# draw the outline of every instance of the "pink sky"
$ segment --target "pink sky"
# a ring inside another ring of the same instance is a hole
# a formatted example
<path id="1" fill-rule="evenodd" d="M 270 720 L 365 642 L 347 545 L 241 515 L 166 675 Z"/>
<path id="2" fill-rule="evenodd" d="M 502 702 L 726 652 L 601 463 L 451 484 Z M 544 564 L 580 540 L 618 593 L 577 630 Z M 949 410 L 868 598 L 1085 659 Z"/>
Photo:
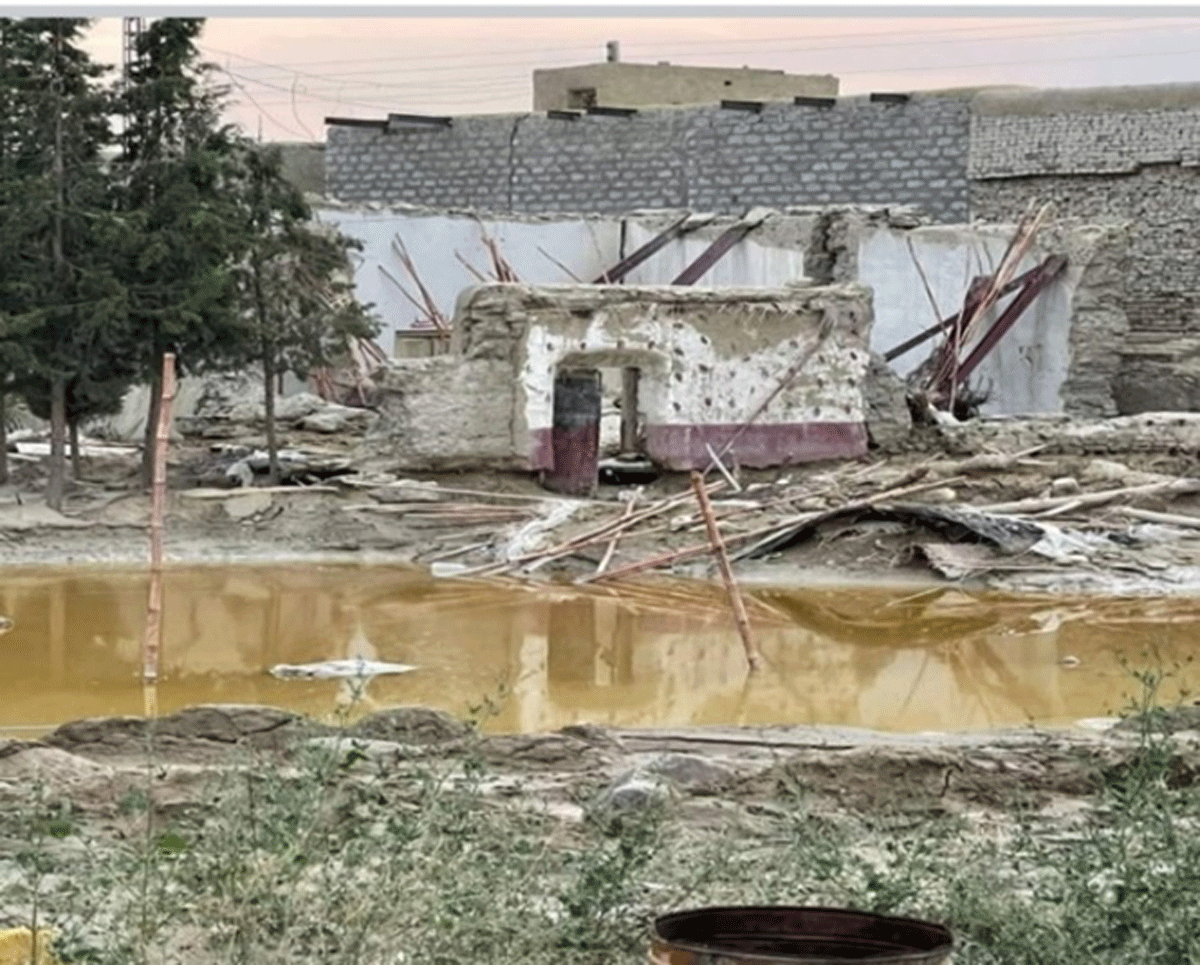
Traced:
<path id="1" fill-rule="evenodd" d="M 1200 81 L 1200 17 L 1131 17 L 1094 9 L 1075 16 L 878 17 L 584 18 L 538 16 L 415 18 L 211 18 L 200 43 L 207 57 L 228 71 L 236 101 L 229 114 L 249 132 L 270 140 L 323 140 L 325 116 L 382 117 L 389 111 L 441 114 L 518 112 L 530 109 L 532 69 L 603 61 L 605 41 L 620 40 L 622 60 L 709 66 L 746 66 L 839 76 L 843 94 L 997 84 L 1074 87 Z M 92 30 L 92 48 L 104 62 L 120 63 L 120 20 L 104 17 Z"/>

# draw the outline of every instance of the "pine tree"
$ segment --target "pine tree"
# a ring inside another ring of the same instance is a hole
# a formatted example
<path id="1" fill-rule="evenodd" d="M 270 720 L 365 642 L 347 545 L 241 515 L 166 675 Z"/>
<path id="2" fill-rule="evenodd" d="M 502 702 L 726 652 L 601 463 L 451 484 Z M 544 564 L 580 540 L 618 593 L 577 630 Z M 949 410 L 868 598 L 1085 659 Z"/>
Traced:
<path id="1" fill-rule="evenodd" d="M 61 18 L 25 18 L 0 20 L 0 80 L 5 112 L 0 125 L 0 337 L 9 347 L 0 354 L 4 380 L 26 395 L 46 397 L 51 425 L 51 458 L 45 501 L 59 510 L 64 494 L 68 383 L 88 376 L 88 365 L 101 364 L 107 377 L 127 386 L 133 370 L 119 366 L 127 340 L 125 290 L 113 272 L 113 248 L 127 243 L 127 230 L 109 206 L 108 187 L 100 162 L 100 149 L 109 138 L 107 117 L 112 104 L 98 82 L 105 68 L 92 62 L 81 44 L 88 20 Z"/>
<path id="2" fill-rule="evenodd" d="M 219 122 L 224 93 L 208 83 L 209 67 L 201 62 L 195 43 L 204 25 L 201 19 L 167 18 L 152 22 L 139 39 L 138 58 L 121 101 L 127 122 L 122 156 L 117 166 L 123 176 L 120 207 L 129 219 L 135 240 L 125 252 L 123 275 L 130 291 L 129 311 L 135 339 L 131 350 L 142 380 L 151 386 L 142 469 L 144 484 L 149 485 L 153 437 L 158 419 L 163 354 L 174 351 L 180 375 L 227 366 L 245 355 L 250 330 L 238 304 L 237 268 L 247 247 L 243 219 L 229 188 L 236 175 L 237 134 Z"/>
<path id="3" fill-rule="evenodd" d="M 304 379 L 314 370 L 348 357 L 350 339 L 374 337 L 380 329 L 377 320 L 354 298 L 348 254 L 361 243 L 315 221 L 302 193 L 283 176 L 280 149 L 264 148 L 243 139 L 240 152 L 241 178 L 237 195 L 242 204 L 249 247 L 239 274 L 243 303 L 254 327 L 248 358 L 262 368 L 270 480 L 277 483 L 279 474 L 275 416 L 275 380 L 286 371 Z"/>

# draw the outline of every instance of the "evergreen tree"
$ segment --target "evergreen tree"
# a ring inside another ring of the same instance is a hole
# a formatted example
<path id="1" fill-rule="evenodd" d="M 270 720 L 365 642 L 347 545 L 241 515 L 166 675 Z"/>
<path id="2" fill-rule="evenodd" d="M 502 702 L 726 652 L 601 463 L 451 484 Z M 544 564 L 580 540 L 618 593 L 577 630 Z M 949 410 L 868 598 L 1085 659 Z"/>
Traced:
<path id="1" fill-rule="evenodd" d="M 128 217 L 134 240 L 125 251 L 123 275 L 129 290 L 129 311 L 134 340 L 131 351 L 142 380 L 151 386 L 143 460 L 143 483 L 150 483 L 154 435 L 159 413 L 163 354 L 174 351 L 180 375 L 226 366 L 245 356 L 250 329 L 239 308 L 237 270 L 247 246 L 243 219 L 230 187 L 237 174 L 237 134 L 219 122 L 224 93 L 208 83 L 209 67 L 201 62 L 195 44 L 203 26 L 202 19 L 166 18 L 152 22 L 139 38 L 138 58 L 121 101 L 127 121 L 122 156 L 117 166 L 122 175 L 120 208 Z"/>
<path id="2" fill-rule="evenodd" d="M 280 149 L 261 147 L 243 139 L 240 152 L 241 178 L 237 194 L 242 206 L 249 246 L 239 274 L 243 303 L 254 327 L 248 358 L 262 368 L 265 414 L 271 483 L 279 481 L 275 416 L 276 379 L 286 371 L 306 379 L 313 369 L 347 358 L 351 339 L 372 337 L 380 331 L 377 320 L 354 298 L 348 253 L 362 244 L 328 227 L 314 223 L 313 214 L 302 193 L 283 176 Z"/>
<path id="3" fill-rule="evenodd" d="M 109 137 L 107 118 L 112 104 L 98 82 L 105 68 L 92 62 L 81 44 L 88 20 L 61 18 L 25 18 L 0 20 L 0 85 L 4 114 L 0 124 L 0 338 L 9 348 L 0 351 L 3 381 L 30 396 L 46 398 L 51 425 L 51 459 L 45 500 L 50 507 L 60 509 L 64 491 L 68 383 L 88 376 L 88 365 L 100 363 L 107 379 L 128 386 L 133 369 L 118 365 L 127 344 L 125 289 L 113 272 L 112 251 L 128 243 L 126 227 L 110 208 L 107 183 L 100 162 L 100 150 Z"/>

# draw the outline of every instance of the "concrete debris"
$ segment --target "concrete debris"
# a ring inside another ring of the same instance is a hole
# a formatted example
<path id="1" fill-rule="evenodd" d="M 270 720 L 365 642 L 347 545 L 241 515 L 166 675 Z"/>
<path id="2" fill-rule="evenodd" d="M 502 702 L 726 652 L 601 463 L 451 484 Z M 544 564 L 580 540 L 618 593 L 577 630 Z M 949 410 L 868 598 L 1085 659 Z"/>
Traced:
<path id="1" fill-rule="evenodd" d="M 401 674 L 416 671 L 416 667 L 411 665 L 390 663 L 357 658 L 346 660 L 331 660 L 299 665 L 278 664 L 269 669 L 270 675 L 283 679 L 369 679 L 376 676 Z"/>
<path id="2" fill-rule="evenodd" d="M 173 408 L 172 438 L 233 439 L 264 428 L 265 422 L 264 394 L 261 377 L 248 374 L 214 374 L 201 377 L 187 377 L 179 380 Z M 276 426 L 283 429 L 293 428 L 326 434 L 362 435 L 371 425 L 375 414 L 370 410 L 328 402 L 308 391 L 280 395 L 275 401 Z M 140 443 L 144 438 L 148 391 L 143 385 L 128 392 L 119 414 L 88 423 L 87 430 L 101 440 Z"/>
<path id="3" fill-rule="evenodd" d="M 905 383 L 877 353 L 872 352 L 864 383 L 864 391 L 866 406 L 866 427 L 871 447 L 884 452 L 893 452 L 903 447 L 913 429 L 913 420 L 907 401 L 907 391 Z"/>
<path id="4" fill-rule="evenodd" d="M 280 482 L 310 482 L 337 476 L 351 471 L 352 462 L 346 457 L 295 449 L 281 449 L 276 453 L 280 472 Z M 270 465 L 269 454 L 263 450 L 254 450 L 247 452 L 243 448 L 232 451 L 241 455 L 224 470 L 224 476 L 230 486 L 252 487 L 258 475 L 268 472 Z"/>
<path id="5" fill-rule="evenodd" d="M 1067 416 L 986 417 L 940 426 L 939 433 L 946 450 L 952 454 L 967 455 L 990 451 L 1015 451 L 1040 446 L 1046 455 L 1123 455 L 1177 451 L 1200 452 L 1200 413 L 1182 412 L 1156 412 L 1105 419 L 1078 419 Z"/>
<path id="6" fill-rule="evenodd" d="M 273 499 L 269 494 L 250 492 L 243 495 L 235 496 L 223 501 L 223 508 L 231 519 L 242 521 L 249 519 L 266 511 L 273 505 Z"/>

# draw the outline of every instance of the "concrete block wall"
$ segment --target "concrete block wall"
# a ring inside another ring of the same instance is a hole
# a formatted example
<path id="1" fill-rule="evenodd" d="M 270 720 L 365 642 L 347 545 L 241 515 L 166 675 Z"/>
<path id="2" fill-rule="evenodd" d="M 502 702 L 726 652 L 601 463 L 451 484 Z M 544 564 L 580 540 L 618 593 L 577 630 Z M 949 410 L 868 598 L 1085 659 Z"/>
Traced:
<path id="1" fill-rule="evenodd" d="M 474 207 L 492 211 L 620 213 L 636 208 L 681 208 L 739 214 L 756 204 L 779 207 L 841 203 L 917 205 L 934 220 L 952 222 L 966 219 L 970 102 L 968 97 L 916 96 L 907 103 L 870 102 L 867 98 L 840 98 L 833 107 L 770 103 L 757 113 L 710 106 L 646 110 L 629 117 L 586 115 L 567 121 L 538 114 L 456 117 L 450 127 L 401 128 L 390 134 L 377 128 L 330 126 L 326 159 L 328 193 L 344 202 L 406 203 L 439 207 Z"/>
<path id="2" fill-rule="evenodd" d="M 1128 251 L 1121 268 L 1123 279 L 1122 305 L 1129 326 L 1119 346 L 1120 363 L 1112 391 L 1117 411 L 1124 414 L 1167 409 L 1200 410 L 1200 204 L 1200 85 L 1170 85 L 1158 87 L 981 94 L 974 103 L 970 161 L 972 216 L 990 220 L 1013 220 L 1032 202 L 1053 202 L 1057 217 L 1125 225 Z"/>

